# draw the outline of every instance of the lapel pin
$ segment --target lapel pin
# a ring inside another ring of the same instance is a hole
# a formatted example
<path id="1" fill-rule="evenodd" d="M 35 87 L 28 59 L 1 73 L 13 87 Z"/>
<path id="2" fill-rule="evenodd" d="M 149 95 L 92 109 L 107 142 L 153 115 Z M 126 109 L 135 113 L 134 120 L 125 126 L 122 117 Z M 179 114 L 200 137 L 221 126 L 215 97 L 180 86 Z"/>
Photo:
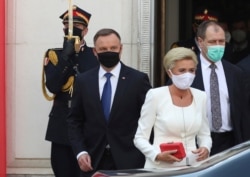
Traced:
<path id="1" fill-rule="evenodd" d="M 121 78 L 124 80 L 127 78 L 123 77 Z"/>

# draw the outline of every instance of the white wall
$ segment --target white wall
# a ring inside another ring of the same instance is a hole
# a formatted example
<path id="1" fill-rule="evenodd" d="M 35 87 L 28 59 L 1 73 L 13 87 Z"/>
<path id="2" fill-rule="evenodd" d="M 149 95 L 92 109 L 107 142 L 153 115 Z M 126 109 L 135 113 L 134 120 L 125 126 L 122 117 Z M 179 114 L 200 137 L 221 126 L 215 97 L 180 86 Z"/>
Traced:
<path id="1" fill-rule="evenodd" d="M 63 39 L 62 23 L 59 16 L 67 10 L 68 6 L 68 0 L 5 0 L 6 4 L 6 71 L 6 90 L 7 94 L 6 98 L 7 116 L 7 174 L 52 174 L 49 158 L 50 156 L 50 143 L 44 140 L 49 114 L 52 102 L 46 101 L 42 94 L 41 83 L 43 58 L 45 52 L 48 48 L 61 47 Z M 153 48 L 154 44 L 152 40 L 154 26 L 152 13 L 153 9 L 154 0 L 72 0 L 73 3 L 91 13 L 92 15 L 89 25 L 89 31 L 86 40 L 89 46 L 93 46 L 92 38 L 97 31 L 102 28 L 113 28 L 119 32 L 122 38 L 123 48 L 122 61 L 126 64 L 145 72 L 152 78 L 153 68 L 152 64 Z M 176 24 L 177 19 L 178 0 L 168 0 L 168 9 L 171 13 L 168 17 L 172 19 L 172 24 L 167 26 L 167 36 L 172 37 L 177 35 Z"/>
<path id="2" fill-rule="evenodd" d="M 6 29 L 7 33 L 6 37 L 7 45 L 6 69 L 7 111 L 7 174 L 47 174 L 51 173 L 49 160 L 50 150 L 50 143 L 44 140 L 48 120 L 48 116 L 52 102 L 46 101 L 42 94 L 41 86 L 42 66 L 44 53 L 48 48 L 57 47 L 61 47 L 63 38 L 62 24 L 59 16 L 68 9 L 68 0 L 6 0 Z M 93 46 L 92 38 L 96 31 L 105 27 L 116 29 L 121 35 L 124 46 L 122 61 L 126 64 L 135 68 L 138 68 L 137 39 L 137 18 L 137 1 L 133 0 L 74 0 L 73 3 L 84 9 L 92 14 L 89 26 L 89 32 L 86 39 L 89 46 Z"/>

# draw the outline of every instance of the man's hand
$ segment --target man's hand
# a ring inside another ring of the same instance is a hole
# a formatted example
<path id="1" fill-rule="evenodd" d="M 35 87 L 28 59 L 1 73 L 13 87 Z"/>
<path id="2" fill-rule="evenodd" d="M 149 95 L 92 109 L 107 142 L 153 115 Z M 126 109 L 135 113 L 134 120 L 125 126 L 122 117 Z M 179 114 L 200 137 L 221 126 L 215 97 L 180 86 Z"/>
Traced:
<path id="1" fill-rule="evenodd" d="M 69 39 L 66 37 L 65 36 L 63 45 L 62 58 L 66 61 L 67 61 L 72 57 L 75 52 L 74 43 L 75 43 L 75 39 L 73 38 Z"/>
<path id="2" fill-rule="evenodd" d="M 91 157 L 87 154 L 82 154 L 78 159 L 78 163 L 82 171 L 87 172 L 92 171 L 93 169 L 93 167 L 91 165 Z"/>

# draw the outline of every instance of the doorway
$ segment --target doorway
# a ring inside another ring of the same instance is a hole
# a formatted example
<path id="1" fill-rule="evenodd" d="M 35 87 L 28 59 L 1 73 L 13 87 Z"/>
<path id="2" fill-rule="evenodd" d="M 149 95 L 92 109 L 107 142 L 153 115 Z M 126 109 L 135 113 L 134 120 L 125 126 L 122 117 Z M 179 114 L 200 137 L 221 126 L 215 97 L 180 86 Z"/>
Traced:
<path id="1" fill-rule="evenodd" d="M 177 22 L 179 26 L 178 40 L 182 40 L 186 39 L 191 38 L 193 34 L 192 31 L 192 18 L 194 15 L 195 10 L 199 7 L 206 7 L 213 10 L 217 12 L 219 16 L 219 21 L 221 20 L 225 21 L 230 25 L 232 19 L 241 17 L 247 19 L 249 25 L 248 27 L 250 32 L 250 1 L 240 0 L 233 0 L 229 2 L 228 0 L 179 0 L 179 9 L 175 9 L 179 12 L 179 21 Z M 166 84 L 167 77 L 163 68 L 162 64 L 162 60 L 165 53 L 170 49 L 166 45 L 166 36 L 164 36 L 164 33 L 169 30 L 167 26 L 161 23 L 166 21 L 166 10 L 167 0 L 161 0 L 159 1 L 155 1 L 155 8 L 154 13 L 155 11 L 154 18 L 156 23 L 154 31 L 155 38 L 154 45 L 155 43 L 154 50 L 154 84 L 153 82 L 154 87 L 162 86 Z M 175 42 L 174 40 L 169 42 Z"/>

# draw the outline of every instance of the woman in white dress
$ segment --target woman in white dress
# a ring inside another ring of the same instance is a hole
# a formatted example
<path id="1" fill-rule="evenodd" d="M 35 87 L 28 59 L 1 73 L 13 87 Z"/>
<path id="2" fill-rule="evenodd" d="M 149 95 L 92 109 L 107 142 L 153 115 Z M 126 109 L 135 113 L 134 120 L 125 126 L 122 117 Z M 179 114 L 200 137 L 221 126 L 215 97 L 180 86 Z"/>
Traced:
<path id="1" fill-rule="evenodd" d="M 197 63 L 197 58 L 195 53 L 190 49 L 181 47 L 171 49 L 165 56 L 163 63 L 166 71 L 172 81 L 172 85 L 150 89 L 146 96 L 145 102 L 142 108 L 137 131 L 135 135 L 134 142 L 135 146 L 145 155 L 146 159 L 145 168 L 161 168 L 191 165 L 197 161 L 201 161 L 208 158 L 212 142 L 208 122 L 206 115 L 206 96 L 205 92 L 190 87 L 194 79 Z M 160 144 L 170 142 L 182 142 L 186 153 L 186 157 L 182 159 L 179 159 L 174 156 L 175 150 L 161 152 L 160 148 Z M 154 131 L 154 139 L 152 145 L 149 141 L 152 128 Z"/>

